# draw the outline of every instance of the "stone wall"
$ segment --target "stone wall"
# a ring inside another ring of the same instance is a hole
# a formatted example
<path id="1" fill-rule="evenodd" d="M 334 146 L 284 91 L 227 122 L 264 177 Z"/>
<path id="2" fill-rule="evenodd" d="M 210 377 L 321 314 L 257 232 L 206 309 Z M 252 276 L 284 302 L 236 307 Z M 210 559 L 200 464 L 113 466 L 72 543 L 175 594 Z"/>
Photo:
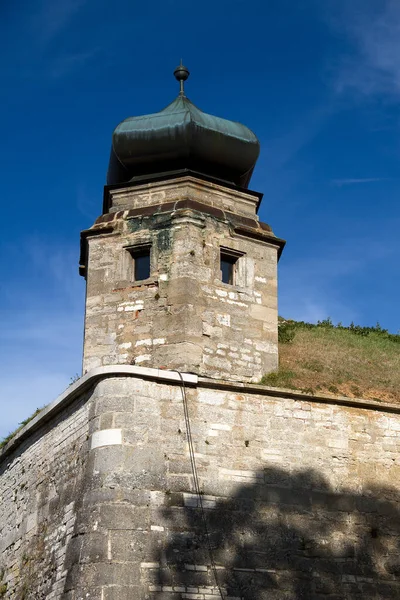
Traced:
<path id="1" fill-rule="evenodd" d="M 199 386 L 186 389 L 198 474 L 219 584 L 228 596 L 247 600 L 299 598 L 395 598 L 400 593 L 396 577 L 400 572 L 399 546 L 399 469 L 398 450 L 399 414 L 314 400 L 267 394 L 256 387 L 243 390 L 199 380 Z M 135 379 L 109 380 L 100 383 L 94 408 L 99 428 L 119 432 L 118 445 L 97 447 L 92 451 L 93 479 L 91 528 L 96 528 L 96 559 L 82 571 L 79 583 L 82 595 L 90 589 L 91 597 L 112 599 L 145 598 L 185 598 L 209 600 L 218 594 L 192 474 L 180 386 L 162 385 Z"/>
<path id="2" fill-rule="evenodd" d="M 46 422 L 45 414 L 36 419 L 37 427 L 28 427 L 27 436 L 21 435 L 17 443 L 4 450 L 0 456 L 0 598 L 47 600 L 60 599 L 64 589 L 66 574 L 65 560 L 70 541 L 74 533 L 75 522 L 83 487 L 85 465 L 87 457 L 89 395 L 83 394 Z"/>
<path id="3" fill-rule="evenodd" d="M 218 584 L 224 596 L 246 600 L 351 599 L 381 599 L 398 598 L 400 569 L 399 458 L 400 408 L 373 402 L 317 397 L 247 385 L 233 384 L 185 375 L 187 403 L 201 495 L 196 494 L 189 450 L 180 377 L 177 373 L 129 367 L 99 371 L 88 401 L 84 395 L 69 415 L 44 426 L 42 438 L 38 431 L 4 458 L 1 482 L 8 491 L 1 507 L 9 522 L 20 519 L 20 531 L 3 554 L 4 581 L 17 582 L 24 569 L 24 554 L 30 557 L 38 593 L 24 596 L 14 593 L 15 583 L 8 588 L 4 598 L 61 598 L 65 600 L 175 600 L 179 599 L 210 600 L 219 597 Z M 50 451 L 47 440 L 60 439 L 62 423 L 83 417 L 75 456 L 87 465 L 71 467 L 72 444 L 66 444 L 63 452 Z M 58 464 L 58 511 L 52 510 L 51 485 L 37 495 L 38 473 L 50 471 Z M 31 456 L 32 470 L 24 501 L 17 512 L 12 497 L 24 482 L 22 467 Z M 58 587 L 50 582 L 50 561 L 51 547 L 57 560 L 53 573 L 60 573 Z M 50 514 L 43 537 L 39 524 Z M 90 433 L 87 460 L 84 433 Z M 37 555 L 28 553 L 34 538 Z M 89 418 L 89 430 L 82 422 Z M 85 406 L 91 409 L 84 417 Z"/>

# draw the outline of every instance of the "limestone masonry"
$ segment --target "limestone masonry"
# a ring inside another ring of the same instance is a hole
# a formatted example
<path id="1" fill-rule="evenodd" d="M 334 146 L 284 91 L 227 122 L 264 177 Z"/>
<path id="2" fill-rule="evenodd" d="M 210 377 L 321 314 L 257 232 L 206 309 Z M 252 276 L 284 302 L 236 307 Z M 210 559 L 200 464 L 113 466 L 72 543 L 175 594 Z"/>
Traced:
<path id="1" fill-rule="evenodd" d="M 109 212 L 99 218 L 91 229 L 83 233 L 81 271 L 87 275 L 87 290 L 83 371 L 103 365 L 124 364 L 174 368 L 214 377 L 246 381 L 259 381 L 263 374 L 277 368 L 277 259 L 284 242 L 274 236 L 269 226 L 259 222 L 255 212 L 260 200 L 258 194 L 235 190 L 188 175 L 166 181 L 110 190 Z M 149 278 L 134 282 L 134 252 L 148 248 L 150 259 Z M 235 260 L 235 286 L 221 281 L 220 267 L 221 252 Z"/>
<path id="2" fill-rule="evenodd" d="M 278 368 L 277 262 L 285 243 L 257 215 L 262 195 L 247 188 L 260 150 L 256 135 L 243 125 L 203 113 L 186 98 L 184 87 L 189 71 L 181 64 L 174 72 L 181 86 L 178 98 L 157 114 L 125 119 L 114 131 L 103 212 L 91 228 L 82 232 L 80 270 L 87 283 L 82 377 L 17 433 L 0 453 L 0 600 L 366 600 L 387 600 L 400 598 L 400 407 L 372 401 L 309 395 L 257 385 L 264 374 Z"/>
<path id="3" fill-rule="evenodd" d="M 8 586 L 3 598 L 83 600 L 174 599 L 212 600 L 219 597 L 193 479 L 184 415 L 181 382 L 178 374 L 131 366 L 99 369 L 79 383 L 3 453 L 1 475 L 1 549 L 2 583 Z M 214 381 L 184 374 L 199 481 L 218 581 L 224 597 L 252 599 L 311 599 L 399 598 L 399 551 L 399 408 L 374 403 L 318 398 L 255 386 Z"/>

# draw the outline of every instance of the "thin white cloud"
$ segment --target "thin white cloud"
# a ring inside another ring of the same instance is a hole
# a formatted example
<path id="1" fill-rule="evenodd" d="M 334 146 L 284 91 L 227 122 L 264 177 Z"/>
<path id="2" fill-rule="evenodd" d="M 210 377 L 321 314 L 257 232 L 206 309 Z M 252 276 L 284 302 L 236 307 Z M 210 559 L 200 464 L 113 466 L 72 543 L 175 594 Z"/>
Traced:
<path id="1" fill-rule="evenodd" d="M 400 2 L 396 0 L 354 0 L 350 2 L 339 2 L 336 6 L 340 5 L 342 9 L 339 17 L 330 20 L 332 26 L 341 34 L 345 33 L 348 41 L 353 50 L 343 57 L 336 74 L 335 83 L 336 90 L 341 93 L 351 91 L 365 96 L 384 95 L 393 99 L 400 95 Z"/>
<path id="2" fill-rule="evenodd" d="M 344 178 L 340 179 L 334 179 L 330 182 L 334 185 L 338 187 L 353 185 L 362 184 L 372 183 L 377 182 L 384 181 L 388 180 L 385 178 Z"/>

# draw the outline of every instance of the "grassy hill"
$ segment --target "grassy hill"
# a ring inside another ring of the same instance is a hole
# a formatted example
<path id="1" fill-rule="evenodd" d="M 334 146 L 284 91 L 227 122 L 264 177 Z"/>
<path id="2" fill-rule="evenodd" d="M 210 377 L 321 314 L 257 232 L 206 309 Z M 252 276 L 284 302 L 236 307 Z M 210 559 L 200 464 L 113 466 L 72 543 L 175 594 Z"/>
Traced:
<path id="1" fill-rule="evenodd" d="M 340 395 L 391 402 L 400 402 L 400 335 L 392 334 L 381 328 L 378 323 L 375 327 L 362 327 L 351 324 L 348 328 L 341 325 L 334 326 L 330 319 L 314 324 L 280 319 L 279 328 L 279 370 L 264 377 L 262 383 L 273 386 L 295 389 L 310 393 L 321 392 L 325 394 Z"/>

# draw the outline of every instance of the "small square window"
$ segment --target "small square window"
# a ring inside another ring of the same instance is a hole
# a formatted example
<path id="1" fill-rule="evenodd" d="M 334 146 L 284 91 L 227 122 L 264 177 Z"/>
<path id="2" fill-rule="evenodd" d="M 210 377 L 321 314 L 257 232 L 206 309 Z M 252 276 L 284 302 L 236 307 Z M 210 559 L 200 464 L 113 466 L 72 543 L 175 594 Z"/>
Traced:
<path id="1" fill-rule="evenodd" d="M 223 283 L 232 285 L 235 283 L 236 265 L 238 259 L 234 256 L 225 253 L 221 250 L 220 261 L 221 279 Z"/>
<path id="2" fill-rule="evenodd" d="M 143 246 L 145 247 L 128 248 L 129 251 L 133 260 L 133 280 L 138 281 L 148 279 L 150 276 L 150 246 Z"/>
<path id="3" fill-rule="evenodd" d="M 242 281 L 245 263 L 243 261 L 244 253 L 240 251 L 231 248 L 221 247 L 220 250 L 220 278 L 223 283 L 231 285 L 243 285 Z"/>

